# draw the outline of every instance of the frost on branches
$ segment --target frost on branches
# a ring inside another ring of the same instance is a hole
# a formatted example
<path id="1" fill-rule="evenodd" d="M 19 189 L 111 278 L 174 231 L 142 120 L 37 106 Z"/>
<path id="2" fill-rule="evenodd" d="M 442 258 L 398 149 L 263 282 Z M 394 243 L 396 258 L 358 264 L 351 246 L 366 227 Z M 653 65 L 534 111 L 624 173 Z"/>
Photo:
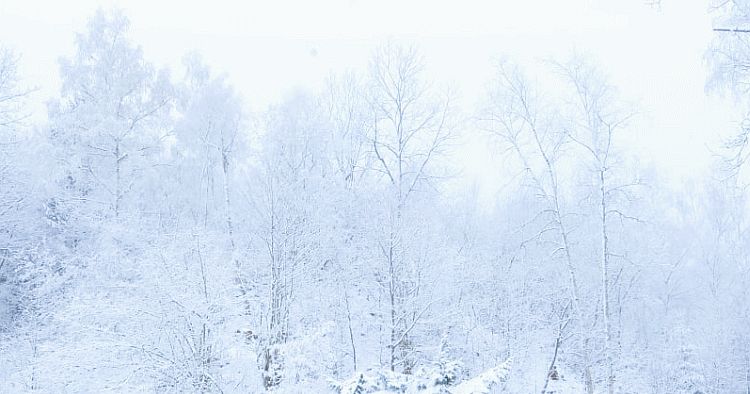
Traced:
<path id="1" fill-rule="evenodd" d="M 662 134 L 638 117 L 652 108 L 634 108 L 630 90 L 619 91 L 606 69 L 578 54 L 533 65 L 507 60 L 486 64 L 486 89 L 456 94 L 431 53 L 398 38 L 380 43 L 361 41 L 371 54 L 344 60 L 362 67 L 332 71 L 324 81 L 287 92 L 243 91 L 234 82 L 256 78 L 298 81 L 324 70 L 279 75 L 301 64 L 278 64 L 242 46 L 221 52 L 253 64 L 230 75 L 195 52 L 153 63 L 159 39 L 135 42 L 142 33 L 161 34 L 129 20 L 123 11 L 101 9 L 58 49 L 58 91 L 47 91 L 43 81 L 25 80 L 23 48 L 8 49 L 0 33 L 0 393 L 339 393 L 487 394 L 492 393 L 599 394 L 747 393 L 750 386 L 750 188 L 750 118 L 705 127 L 705 134 L 725 133 L 727 138 L 710 147 L 716 164 L 679 183 L 632 145 L 645 133 Z M 750 99 L 750 18 L 749 0 L 711 1 L 721 33 L 712 43 L 710 87 L 731 93 L 746 114 Z M 226 34 L 205 34 L 207 41 L 230 45 Z M 681 98 L 683 90 L 661 92 L 659 98 Z M 679 56 L 694 75 L 700 65 Z M 330 53 L 315 50 L 319 67 Z M 6 13 L 0 11 L 0 31 L 5 31 Z M 643 78 L 658 78 L 659 67 Z"/>

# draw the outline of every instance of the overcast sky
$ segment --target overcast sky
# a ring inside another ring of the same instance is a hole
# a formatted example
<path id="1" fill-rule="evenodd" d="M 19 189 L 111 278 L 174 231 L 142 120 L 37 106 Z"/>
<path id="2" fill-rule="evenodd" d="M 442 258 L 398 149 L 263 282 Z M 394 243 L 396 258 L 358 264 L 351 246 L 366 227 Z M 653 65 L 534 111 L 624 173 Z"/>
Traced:
<path id="1" fill-rule="evenodd" d="M 253 110 L 261 110 L 297 87 L 318 87 L 329 72 L 365 68 L 372 48 L 387 39 L 416 43 L 425 55 L 431 79 L 457 88 L 467 111 L 475 109 L 492 74 L 492 60 L 503 56 L 531 66 L 551 57 L 563 59 L 574 51 L 587 54 L 606 71 L 626 99 L 636 104 L 642 115 L 632 129 L 631 143 L 646 165 L 656 166 L 678 183 L 707 171 L 711 155 L 709 149 L 736 126 L 738 117 L 730 101 L 704 93 L 706 69 L 703 57 L 713 34 L 707 1 L 664 0 L 660 11 L 645 5 L 642 0 L 496 1 L 377 0 L 277 1 L 167 1 L 145 0 L 111 1 L 78 0 L 74 1 L 2 0 L 0 4 L 0 42 L 22 54 L 22 75 L 39 87 L 35 106 L 43 117 L 42 103 L 58 89 L 57 58 L 73 52 L 74 32 L 83 30 L 87 19 L 99 7 L 120 6 L 131 19 L 132 38 L 142 46 L 148 60 L 160 65 L 177 66 L 184 54 L 195 49 L 216 69 L 225 72 Z M 477 138 L 465 161 L 468 177 L 482 178 L 493 167 L 487 167 L 488 153 L 480 150 L 483 143 Z"/>

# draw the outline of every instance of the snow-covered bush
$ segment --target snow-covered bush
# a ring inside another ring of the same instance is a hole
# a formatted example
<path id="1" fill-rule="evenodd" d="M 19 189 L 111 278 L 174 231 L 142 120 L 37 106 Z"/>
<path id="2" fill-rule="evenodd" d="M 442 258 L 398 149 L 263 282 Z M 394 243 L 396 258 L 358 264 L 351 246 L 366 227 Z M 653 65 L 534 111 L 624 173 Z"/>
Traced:
<path id="1" fill-rule="evenodd" d="M 391 393 L 418 394 L 489 394 L 492 389 L 507 380 L 510 373 L 511 359 L 470 379 L 458 383 L 455 379 L 460 375 L 460 362 L 442 362 L 434 369 L 420 369 L 418 373 L 413 375 L 407 375 L 382 369 L 370 370 L 362 372 L 347 380 L 340 382 L 332 382 L 331 387 L 337 394 L 364 394 L 384 392 Z"/>

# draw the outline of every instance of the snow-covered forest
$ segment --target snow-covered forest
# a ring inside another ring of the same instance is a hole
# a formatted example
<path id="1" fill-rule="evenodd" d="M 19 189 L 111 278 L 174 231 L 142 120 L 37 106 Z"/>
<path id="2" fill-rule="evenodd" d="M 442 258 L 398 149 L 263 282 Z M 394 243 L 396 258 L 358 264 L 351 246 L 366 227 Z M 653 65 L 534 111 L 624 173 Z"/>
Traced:
<path id="1" fill-rule="evenodd" d="M 58 58 L 56 90 L 48 94 L 23 65 L 25 48 L 8 45 L 0 34 L 0 392 L 7 393 L 455 393 L 750 393 L 750 162 L 750 117 L 745 117 L 750 99 L 750 0 L 724 0 L 702 5 L 713 24 L 712 40 L 688 67 L 703 70 L 704 94 L 740 108 L 728 124 L 702 129 L 711 161 L 707 172 L 679 179 L 635 148 L 633 135 L 660 134 L 641 120 L 656 110 L 627 95 L 581 44 L 562 57 L 528 60 L 501 53 L 487 64 L 493 71 L 480 90 L 456 92 L 418 45 L 401 36 L 376 42 L 357 66 L 331 72 L 315 85 L 291 89 L 266 107 L 252 106 L 258 92 L 237 89 L 230 75 L 195 51 L 166 65 L 150 60 L 132 33 L 140 22 L 124 9 L 103 6 L 64 38 L 73 45 Z M 481 186 L 463 170 L 478 145 L 490 155 Z M 636 2 L 656 20 L 662 17 L 659 4 Z M 667 138 L 658 150 L 668 158 L 676 149 Z M 662 91 L 663 100 L 680 102 L 681 92 Z M 238 48 L 236 57 L 253 57 Z M 681 1 L 662 5 L 679 9 Z"/>

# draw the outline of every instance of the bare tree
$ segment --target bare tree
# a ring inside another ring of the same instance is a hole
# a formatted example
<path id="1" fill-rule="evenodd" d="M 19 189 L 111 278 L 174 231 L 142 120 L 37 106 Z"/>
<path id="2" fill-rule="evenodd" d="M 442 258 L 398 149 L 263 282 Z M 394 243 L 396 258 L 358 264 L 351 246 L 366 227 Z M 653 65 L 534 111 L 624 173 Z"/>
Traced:
<path id="1" fill-rule="evenodd" d="M 729 92 L 736 99 L 743 103 L 747 103 L 750 90 L 750 37 L 747 30 L 750 25 L 750 2 L 743 0 L 717 0 L 712 2 L 711 7 L 715 23 L 719 27 L 714 29 L 715 36 L 707 52 L 707 57 L 710 67 L 710 72 L 707 81 L 707 88 L 714 91 Z M 738 131 L 725 140 L 722 147 L 724 151 L 720 153 L 724 171 L 729 176 L 739 175 L 749 157 L 748 150 L 748 138 L 750 130 L 750 114 L 745 114 Z"/>
<path id="2" fill-rule="evenodd" d="M 366 129 L 367 117 L 367 97 L 361 93 L 365 88 L 364 83 L 352 72 L 337 76 L 332 76 L 328 79 L 323 99 L 329 115 L 333 159 L 337 169 L 345 179 L 347 187 L 352 188 L 365 169 L 366 150 L 368 145 Z"/>
<path id="3" fill-rule="evenodd" d="M 25 100 L 32 91 L 21 86 L 17 68 L 18 56 L 8 49 L 0 47 L 0 219 L 4 223 L 3 227 L 10 229 L 11 225 L 6 217 L 25 199 L 18 189 L 16 172 L 18 171 L 18 163 L 14 157 L 17 149 L 18 137 L 16 129 L 21 121 L 28 116 L 24 110 Z"/>
<path id="4" fill-rule="evenodd" d="M 539 98 L 516 66 L 499 63 L 496 84 L 491 91 L 489 104 L 481 116 L 480 121 L 484 129 L 501 140 L 512 154 L 520 161 L 534 191 L 542 203 L 542 209 L 531 221 L 542 220 L 541 226 L 529 240 L 542 239 L 549 233 L 553 234 L 554 242 L 553 256 L 561 256 L 567 274 L 571 324 L 566 323 L 564 327 L 569 330 L 581 330 L 583 320 L 579 281 L 572 254 L 572 246 L 569 237 L 570 231 L 566 225 L 566 211 L 564 210 L 560 179 L 557 166 L 564 145 L 571 141 L 553 108 L 544 108 Z M 588 345 L 584 345 L 583 353 L 584 363 L 583 369 L 588 393 L 593 392 L 593 379 L 590 369 L 590 357 Z M 561 345 L 561 341 L 555 340 L 555 354 Z M 563 338 L 563 334 L 558 334 L 558 339 Z"/>
<path id="5" fill-rule="evenodd" d="M 299 289 L 304 284 L 314 280 L 316 264 L 324 252 L 319 246 L 320 238 L 316 238 L 316 234 L 320 234 L 322 225 L 319 216 L 326 213 L 326 202 L 321 193 L 326 189 L 326 177 L 330 169 L 325 147 L 324 115 L 316 98 L 305 94 L 299 94 L 291 97 L 281 105 L 273 109 L 268 117 L 266 134 L 263 138 L 264 145 L 258 183 L 262 188 L 258 234 L 265 252 L 264 260 L 268 261 L 268 302 L 265 313 L 265 327 L 267 331 L 264 346 L 263 370 L 266 387 L 273 387 L 279 384 L 284 377 L 283 347 L 291 337 L 293 310 Z"/>
<path id="6" fill-rule="evenodd" d="M 20 84 L 18 73 L 18 64 L 19 56 L 7 48 L 0 47 L 0 130 L 6 129 L 10 129 L 29 116 L 29 115 L 24 109 L 25 100 L 32 91 L 32 89 L 24 87 Z"/>
<path id="7" fill-rule="evenodd" d="M 38 238 L 40 234 L 34 234 L 37 220 L 30 220 L 39 201 L 31 185 L 39 181 L 29 179 L 34 172 L 29 169 L 33 164 L 28 160 L 33 151 L 31 147 L 34 141 L 24 136 L 23 130 L 28 113 L 25 107 L 26 101 L 32 90 L 23 87 L 18 72 L 18 57 L 14 52 L 0 46 L 0 331 L 8 329 L 12 323 L 27 311 L 33 310 L 37 300 L 32 295 L 38 285 L 33 279 L 32 270 L 39 272 L 44 265 L 36 261 L 25 263 L 24 254 L 28 254 L 32 243 L 28 240 Z"/>
<path id="8" fill-rule="evenodd" d="M 481 121 L 485 129 L 508 145 L 513 154 L 521 161 L 526 174 L 531 180 L 531 185 L 547 208 L 539 216 L 550 217 L 536 236 L 540 237 L 549 232 L 554 232 L 558 238 L 559 245 L 555 253 L 562 253 L 569 280 L 568 288 L 573 312 L 577 313 L 580 301 L 579 287 L 574 264 L 571 255 L 571 247 L 564 219 L 565 215 L 562 205 L 562 198 L 556 165 L 562 145 L 566 143 L 567 137 L 562 130 L 557 129 L 550 123 L 549 114 L 541 113 L 542 109 L 524 77 L 516 67 L 503 64 L 498 67 L 497 84 L 491 94 L 489 107 L 482 116 Z"/>
<path id="9" fill-rule="evenodd" d="M 568 130 L 568 137 L 583 149 L 584 153 L 590 157 L 590 162 L 597 182 L 595 195 L 598 207 L 600 238 L 601 311 L 604 325 L 604 345 L 603 350 L 607 373 L 607 390 L 610 394 L 614 393 L 615 374 L 614 367 L 614 357 L 611 289 L 612 285 L 611 261 L 614 254 L 610 245 L 612 236 L 609 224 L 613 218 L 636 220 L 636 218 L 626 215 L 616 202 L 626 195 L 627 189 L 637 185 L 638 181 L 629 181 L 623 184 L 617 184 L 613 172 L 613 167 L 618 165 L 614 146 L 619 142 L 616 138 L 631 117 L 632 113 L 623 113 L 616 108 L 612 88 L 594 68 L 579 59 L 561 67 L 563 73 L 575 92 L 577 100 L 572 130 Z"/>
<path id="10" fill-rule="evenodd" d="M 417 192 L 435 179 L 436 158 L 445 151 L 452 134 L 451 103 L 450 98 L 435 95 L 430 85 L 422 81 L 423 61 L 415 48 L 402 47 L 391 43 L 377 49 L 370 64 L 370 93 L 368 98 L 372 119 L 369 132 L 369 142 L 373 159 L 369 169 L 381 174 L 387 182 L 390 203 L 388 234 L 379 246 L 386 265 L 384 274 L 381 280 L 386 290 L 389 309 L 389 357 L 388 364 L 393 371 L 399 365 L 408 374 L 415 365 L 411 355 L 414 349 L 410 334 L 428 307 L 411 305 L 418 291 L 417 278 L 409 277 L 409 259 L 404 236 L 404 213 Z"/>

